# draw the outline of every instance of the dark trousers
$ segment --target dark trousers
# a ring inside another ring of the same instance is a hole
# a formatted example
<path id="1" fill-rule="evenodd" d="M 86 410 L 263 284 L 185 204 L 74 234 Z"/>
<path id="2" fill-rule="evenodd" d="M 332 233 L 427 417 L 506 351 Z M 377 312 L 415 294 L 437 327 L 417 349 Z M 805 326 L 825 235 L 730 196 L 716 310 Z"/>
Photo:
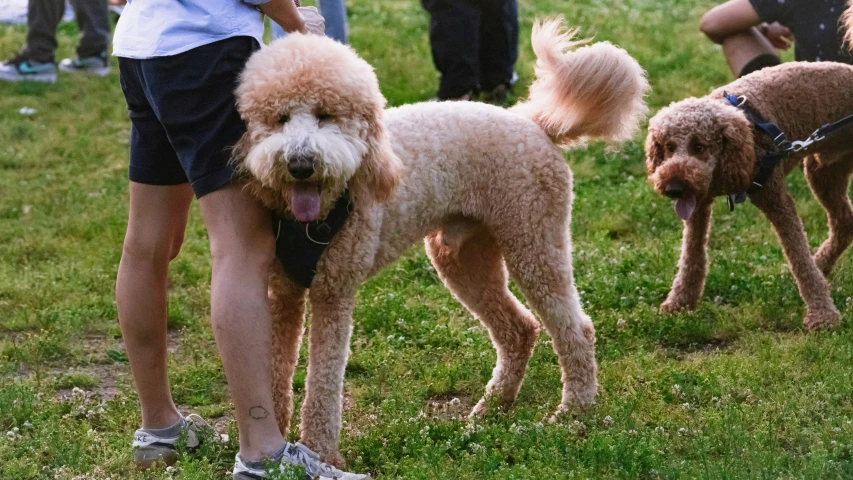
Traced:
<path id="1" fill-rule="evenodd" d="M 501 84 L 509 84 L 518 54 L 518 14 L 516 0 L 421 0 L 424 7 L 430 15 L 430 41 L 434 63 L 441 75 L 438 98 L 455 98 L 471 91 L 489 91 Z"/>
<path id="2" fill-rule="evenodd" d="M 27 41 L 24 52 L 27 57 L 40 62 L 54 62 L 54 52 L 57 48 L 56 31 L 65 9 L 65 0 L 28 0 L 28 30 Z M 81 34 L 77 50 L 77 54 L 82 57 L 91 56 L 96 56 L 107 49 L 110 33 L 110 27 L 107 0 L 70 0 L 71 5 L 74 9 L 76 18 Z"/>

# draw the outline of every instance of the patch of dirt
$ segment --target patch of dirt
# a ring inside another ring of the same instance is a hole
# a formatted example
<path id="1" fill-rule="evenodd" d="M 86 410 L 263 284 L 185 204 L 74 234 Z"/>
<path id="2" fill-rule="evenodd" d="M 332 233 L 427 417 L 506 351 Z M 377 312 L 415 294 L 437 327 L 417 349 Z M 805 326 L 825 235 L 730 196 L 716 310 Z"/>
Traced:
<path id="1" fill-rule="evenodd" d="M 97 379 L 98 385 L 94 387 L 75 387 L 60 389 L 55 392 L 54 398 L 61 401 L 65 401 L 69 399 L 73 396 L 75 388 L 82 390 L 87 396 L 96 397 L 107 402 L 121 393 L 120 385 L 125 385 L 129 384 L 129 367 L 123 364 L 117 363 L 109 365 L 89 365 L 66 370 L 57 370 L 49 371 L 48 376 L 57 377 L 68 374 L 80 374 L 92 376 Z"/>

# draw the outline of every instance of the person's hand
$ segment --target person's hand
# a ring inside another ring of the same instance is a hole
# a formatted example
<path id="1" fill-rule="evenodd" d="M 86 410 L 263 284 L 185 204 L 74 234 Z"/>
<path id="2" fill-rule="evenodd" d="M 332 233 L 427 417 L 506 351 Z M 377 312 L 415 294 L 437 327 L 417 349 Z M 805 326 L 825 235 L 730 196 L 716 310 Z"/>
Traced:
<path id="1" fill-rule="evenodd" d="M 305 33 L 310 34 L 314 34 L 322 36 L 325 34 L 325 19 L 320 14 L 316 7 L 298 7 L 299 13 L 304 21 L 305 27 Z"/>
<path id="2" fill-rule="evenodd" d="M 783 50 L 788 50 L 792 45 L 794 38 L 790 30 L 777 22 L 768 25 L 762 26 L 761 31 L 764 35 L 776 49 Z"/>

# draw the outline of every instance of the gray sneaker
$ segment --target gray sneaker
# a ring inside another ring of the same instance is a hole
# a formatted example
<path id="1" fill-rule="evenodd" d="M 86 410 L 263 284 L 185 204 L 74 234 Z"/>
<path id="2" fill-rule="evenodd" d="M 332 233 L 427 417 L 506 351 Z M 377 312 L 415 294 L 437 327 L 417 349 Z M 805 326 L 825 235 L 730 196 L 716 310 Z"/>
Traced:
<path id="1" fill-rule="evenodd" d="M 305 471 L 305 480 L 371 480 L 370 475 L 348 473 L 337 469 L 332 466 L 320 461 L 319 455 L 309 449 L 301 443 L 287 443 L 284 448 L 279 460 L 281 472 L 288 466 L 302 467 Z M 237 453 L 233 473 L 233 480 L 260 480 L 268 478 L 265 469 L 257 462 L 244 462 Z"/>
<path id="2" fill-rule="evenodd" d="M 171 427 L 167 430 L 175 430 L 165 435 L 157 435 L 148 430 L 140 429 L 135 432 L 132 446 L 134 450 L 134 461 L 140 468 L 147 468 L 156 463 L 161 461 L 168 466 L 173 464 L 178 460 L 177 450 L 179 442 L 183 437 L 186 441 L 185 445 L 188 450 L 195 450 L 200 444 L 199 432 L 205 430 L 213 431 L 212 427 L 201 417 L 194 413 L 180 419 L 180 426 Z"/>
<path id="3" fill-rule="evenodd" d="M 0 80 L 16 82 L 21 81 L 32 81 L 50 83 L 54 83 L 57 77 L 55 64 L 48 62 L 42 63 L 27 58 L 21 55 L 19 55 L 0 64 Z"/>
<path id="4" fill-rule="evenodd" d="M 65 72 L 74 73 L 86 73 L 98 76 L 104 76 L 111 72 L 111 68 L 108 62 L 107 52 L 103 52 L 97 56 L 84 57 L 76 56 L 72 58 L 67 58 L 62 60 L 59 65 L 59 69 Z"/>

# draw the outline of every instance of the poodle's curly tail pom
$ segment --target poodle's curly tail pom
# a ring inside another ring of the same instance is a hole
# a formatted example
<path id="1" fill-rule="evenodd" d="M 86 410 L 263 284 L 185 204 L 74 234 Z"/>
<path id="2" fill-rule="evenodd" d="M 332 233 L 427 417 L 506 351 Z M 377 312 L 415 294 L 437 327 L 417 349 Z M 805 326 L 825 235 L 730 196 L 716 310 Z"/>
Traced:
<path id="1" fill-rule="evenodd" d="M 589 40 L 573 41 L 578 29 L 567 30 L 561 17 L 541 22 L 537 20 L 533 27 L 532 44 L 537 57 L 536 79 L 530 88 L 529 99 L 513 107 L 514 111 L 537 122 L 556 144 L 563 146 L 588 136 L 613 141 L 629 140 L 637 130 L 640 122 L 649 111 L 643 99 L 649 88 L 645 73 L 638 63 L 626 51 L 607 42 L 588 44 Z"/>
<path id="2" fill-rule="evenodd" d="M 844 46 L 849 50 L 853 50 L 853 0 L 848 2 L 848 6 L 842 16 L 841 23 L 841 27 L 844 32 Z"/>

